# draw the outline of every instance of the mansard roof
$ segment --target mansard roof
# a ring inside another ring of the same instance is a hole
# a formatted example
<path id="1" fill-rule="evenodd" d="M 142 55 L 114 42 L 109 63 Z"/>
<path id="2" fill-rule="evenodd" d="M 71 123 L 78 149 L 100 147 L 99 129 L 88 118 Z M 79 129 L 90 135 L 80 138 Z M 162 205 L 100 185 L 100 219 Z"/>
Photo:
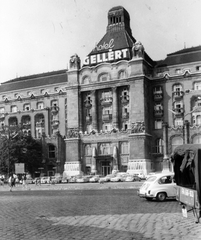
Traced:
<path id="1" fill-rule="evenodd" d="M 107 32 L 99 42 L 97 45 L 97 46 L 104 45 L 104 43 L 109 43 L 111 39 L 114 39 L 114 45 L 113 50 L 118 50 L 128 48 L 132 48 L 133 44 L 137 41 L 130 35 L 129 35 L 127 31 L 123 30 L 119 31 L 111 31 Z M 95 47 L 90 53 L 89 55 L 96 54 L 103 52 L 105 52 L 105 49 L 104 49 L 98 51 Z"/>
<path id="2" fill-rule="evenodd" d="M 16 90 L 42 86 L 53 84 L 67 83 L 67 76 L 66 71 L 68 70 L 58 70 L 60 71 L 55 71 L 44 73 L 27 76 L 21 77 L 7 81 L 8 82 L 1 83 L 0 88 L 0 92 L 4 92 Z"/>
<path id="3" fill-rule="evenodd" d="M 197 47 L 186 48 L 175 52 L 173 53 L 168 54 L 166 58 L 163 60 L 157 61 L 157 67 L 161 67 L 166 66 L 176 65 L 195 62 L 201 61 L 201 46 L 197 46 Z"/>

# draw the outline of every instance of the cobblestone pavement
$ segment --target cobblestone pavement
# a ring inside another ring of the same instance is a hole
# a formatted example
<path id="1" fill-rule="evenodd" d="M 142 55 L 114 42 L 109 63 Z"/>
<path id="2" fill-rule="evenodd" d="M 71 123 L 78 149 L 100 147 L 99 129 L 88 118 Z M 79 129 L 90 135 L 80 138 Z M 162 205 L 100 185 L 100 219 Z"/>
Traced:
<path id="1" fill-rule="evenodd" d="M 195 220 L 192 213 L 188 214 L 188 218 L 183 218 L 181 212 L 181 206 L 174 200 L 170 200 L 162 203 L 138 198 L 136 193 L 139 183 L 122 183 L 120 184 L 113 183 L 109 184 L 77 184 L 55 185 L 45 185 L 39 186 L 29 185 L 31 190 L 24 189 L 20 186 L 16 187 L 13 192 L 8 192 L 8 186 L 0 186 L 0 207 L 1 211 L 0 218 L 0 240 L 21 240 L 25 239 L 34 240 L 70 240 L 74 239 L 91 240 L 121 240 L 161 240 L 169 239 L 194 240 L 201 239 L 201 223 L 195 225 Z"/>

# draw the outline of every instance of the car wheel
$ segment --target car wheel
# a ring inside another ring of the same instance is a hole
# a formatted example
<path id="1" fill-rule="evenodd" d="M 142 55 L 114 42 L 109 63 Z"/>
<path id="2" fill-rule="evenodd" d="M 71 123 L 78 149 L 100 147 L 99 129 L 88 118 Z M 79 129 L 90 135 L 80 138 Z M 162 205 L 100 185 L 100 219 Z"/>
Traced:
<path id="1" fill-rule="evenodd" d="M 157 194 L 156 199 L 161 202 L 166 200 L 167 194 L 165 192 L 161 192 Z"/>

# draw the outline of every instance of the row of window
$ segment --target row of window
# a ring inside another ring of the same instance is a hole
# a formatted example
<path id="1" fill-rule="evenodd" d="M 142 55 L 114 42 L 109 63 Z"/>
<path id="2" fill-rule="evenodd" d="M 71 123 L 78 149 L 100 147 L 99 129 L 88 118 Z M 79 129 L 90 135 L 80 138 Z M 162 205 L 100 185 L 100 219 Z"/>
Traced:
<path id="1" fill-rule="evenodd" d="M 111 143 L 102 143 L 98 144 L 98 154 L 101 155 L 109 155 L 113 154 L 113 147 Z M 162 138 L 161 140 L 160 138 L 155 140 L 154 148 L 152 149 L 153 153 L 163 154 L 163 148 L 164 144 Z M 172 138 L 171 142 L 172 146 L 172 151 L 178 146 L 183 144 L 183 140 L 182 137 L 178 136 Z M 120 145 L 120 154 L 125 154 L 125 155 L 129 154 L 129 142 L 121 142 Z M 85 156 L 92 156 L 92 148 L 91 144 L 86 144 L 85 147 Z M 201 135 L 197 135 L 192 139 L 193 143 L 194 144 L 201 144 Z"/>
<path id="2" fill-rule="evenodd" d="M 111 77 L 109 73 L 101 73 L 98 77 L 98 82 L 103 82 L 108 81 L 112 78 Z M 118 75 L 118 79 L 124 79 L 128 76 L 127 75 L 125 70 L 120 70 L 122 71 L 119 71 Z M 90 76 L 84 76 L 82 80 L 82 84 L 87 84 L 91 83 L 92 80 L 91 80 Z"/>
<path id="3" fill-rule="evenodd" d="M 98 154 L 101 155 L 112 155 L 113 153 L 113 147 L 111 143 L 102 143 L 98 144 Z M 120 154 L 129 154 L 129 143 L 127 142 L 121 142 L 120 145 Z M 87 156 L 92 156 L 92 149 L 93 149 L 91 145 L 92 144 L 86 144 L 85 147 L 84 152 L 86 157 Z"/>
<path id="4" fill-rule="evenodd" d="M 31 104 L 29 103 L 25 103 L 23 106 L 23 111 L 30 111 L 31 109 Z M 19 109 L 17 105 L 11 105 L 10 108 L 10 112 L 14 113 L 18 111 Z M 36 109 L 44 109 L 45 105 L 44 107 L 44 102 L 39 102 L 37 103 L 36 104 Z M 51 106 L 58 106 L 58 101 L 56 100 L 52 100 L 51 102 Z M 5 113 L 5 107 L 0 107 L 0 113 Z"/>
<path id="5" fill-rule="evenodd" d="M 45 89 L 41 89 L 40 92 L 41 95 L 48 95 L 49 90 Z M 60 88 L 58 87 L 57 87 L 56 86 L 53 90 L 56 94 L 56 92 L 59 93 L 64 91 Z M 22 96 L 18 93 L 14 93 L 13 97 L 16 99 L 22 98 L 20 97 Z M 27 97 L 31 97 L 34 96 L 33 92 L 31 91 L 29 91 L 26 93 Z M 4 101 L 5 101 L 7 97 L 8 96 L 4 95 L 0 98 Z"/>
<path id="6" fill-rule="evenodd" d="M 158 76 L 162 76 L 163 74 L 168 72 L 170 70 L 167 68 L 163 69 L 165 68 L 161 68 L 157 70 L 157 74 Z M 175 70 L 175 74 L 181 74 L 185 71 L 187 70 L 179 68 L 178 68 L 176 69 Z M 201 65 L 197 65 L 199 66 L 195 66 L 195 70 L 197 71 L 201 71 Z"/>
<path id="7" fill-rule="evenodd" d="M 183 90 L 183 86 L 180 84 L 174 84 L 172 88 L 172 91 L 175 92 L 182 92 Z M 163 91 L 163 90 L 162 86 L 156 86 L 153 88 L 153 93 L 155 94 L 164 92 Z M 196 81 L 198 82 L 194 82 L 193 85 L 193 90 L 201 90 L 201 81 Z"/>

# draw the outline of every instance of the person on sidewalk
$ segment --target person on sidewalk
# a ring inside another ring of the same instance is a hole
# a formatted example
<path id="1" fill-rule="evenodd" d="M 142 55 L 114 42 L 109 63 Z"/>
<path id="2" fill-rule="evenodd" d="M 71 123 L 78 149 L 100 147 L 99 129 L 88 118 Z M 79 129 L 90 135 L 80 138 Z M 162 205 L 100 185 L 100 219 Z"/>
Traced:
<path id="1" fill-rule="evenodd" d="M 12 189 L 15 185 L 15 179 L 13 174 L 11 174 L 8 181 L 10 189 L 10 190 L 12 193 Z"/>
<path id="2" fill-rule="evenodd" d="M 25 173 L 22 177 L 22 184 L 23 188 L 26 188 L 24 189 L 30 190 L 30 188 L 29 188 L 26 180 L 27 178 Z"/>

